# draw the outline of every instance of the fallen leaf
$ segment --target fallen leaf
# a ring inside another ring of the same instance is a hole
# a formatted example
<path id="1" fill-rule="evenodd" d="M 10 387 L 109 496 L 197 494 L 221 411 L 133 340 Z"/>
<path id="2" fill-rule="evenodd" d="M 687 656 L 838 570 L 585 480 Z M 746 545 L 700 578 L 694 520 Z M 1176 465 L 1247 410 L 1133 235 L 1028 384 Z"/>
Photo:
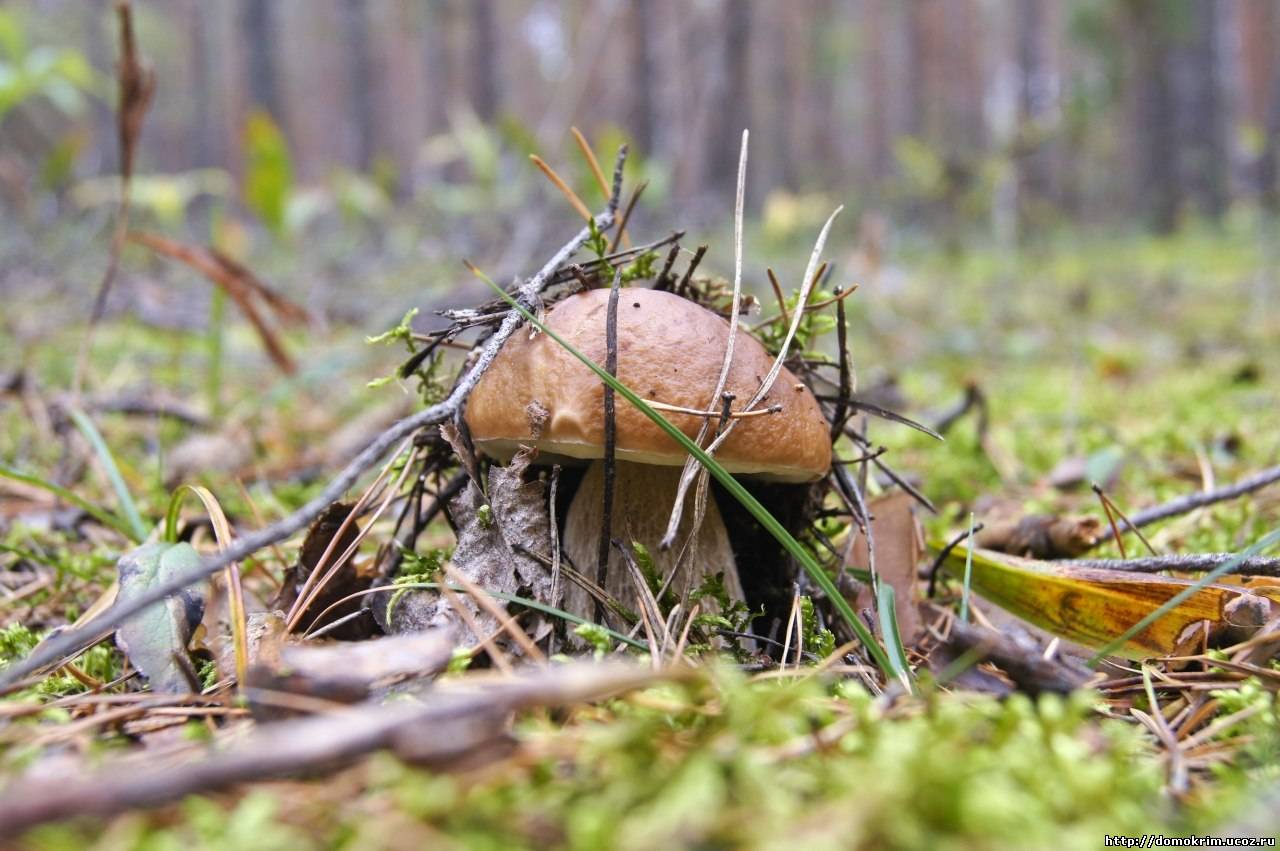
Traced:
<path id="1" fill-rule="evenodd" d="M 974 548 L 971 581 L 973 591 L 1019 617 L 1058 636 L 1094 648 L 1105 645 L 1179 593 L 1196 583 L 1192 580 L 1120 571 L 1058 566 L 997 552 Z M 1223 585 L 1206 585 L 1119 648 L 1118 654 L 1135 659 L 1174 654 L 1189 634 L 1188 628 L 1205 623 L 1211 636 L 1221 634 L 1230 626 L 1226 607 L 1249 592 Z M 951 550 L 944 564 L 957 578 L 964 575 L 967 551 L 963 545 Z M 1267 603 L 1274 610 L 1275 602 Z"/>
<path id="2" fill-rule="evenodd" d="M 153 691 L 183 693 L 200 690 L 187 647 L 196 625 L 200 622 L 204 605 L 202 594 L 194 586 L 147 608 L 127 621 L 116 631 L 116 642 L 132 663 L 147 679 Z M 189 543 L 154 543 L 140 547 L 121 557 L 117 564 L 119 587 L 118 600 L 125 602 L 151 588 L 195 567 L 199 562 L 199 555 Z"/>
<path id="3" fill-rule="evenodd" d="M 281 713 L 271 704 L 262 705 L 254 700 L 253 689 L 264 689 L 343 703 L 354 703 L 367 699 L 374 691 L 405 680 L 431 676 L 443 671 L 450 661 L 455 643 L 452 632 L 444 630 L 371 639 L 358 642 L 330 642 L 288 641 L 281 630 L 272 634 L 272 645 L 268 651 L 259 654 L 247 677 L 248 697 L 257 717 L 280 717 Z"/>
<path id="4" fill-rule="evenodd" d="M 333 503 L 311 524 L 300 551 L 298 562 L 289 569 L 279 593 L 271 602 L 271 608 L 291 611 L 305 585 L 352 509 L 350 503 Z M 351 596 L 370 588 L 374 578 L 344 562 L 310 603 L 296 622 L 302 631 L 307 632 L 321 625 L 312 622 L 323 613 L 325 622 L 333 622 L 354 613 L 360 608 L 363 598 Z M 330 637 L 346 640 L 366 639 L 372 632 L 367 617 L 348 622 L 328 633 Z M 335 545 L 324 571 L 328 572 L 335 560 L 341 557 L 355 540 L 360 530 L 357 523 L 350 523 Z"/>
<path id="5" fill-rule="evenodd" d="M 918 639 L 922 626 L 917 607 L 918 589 L 917 569 L 923 549 L 920 527 L 914 512 L 915 499 L 904 491 L 896 491 L 871 502 L 867 508 L 872 517 L 871 528 L 874 545 L 876 571 L 880 581 L 891 585 L 895 592 L 895 614 L 902 640 L 910 648 Z M 849 566 L 865 570 L 870 568 L 867 537 L 855 528 L 853 533 L 857 536 L 850 554 Z M 861 608 L 875 608 L 868 588 L 859 595 Z"/>

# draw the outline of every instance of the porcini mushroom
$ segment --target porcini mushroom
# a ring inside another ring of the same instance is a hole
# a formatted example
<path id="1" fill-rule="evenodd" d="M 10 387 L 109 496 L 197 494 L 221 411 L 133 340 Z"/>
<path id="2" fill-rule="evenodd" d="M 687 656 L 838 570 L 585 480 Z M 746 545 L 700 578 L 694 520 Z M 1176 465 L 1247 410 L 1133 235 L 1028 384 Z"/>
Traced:
<path id="1" fill-rule="evenodd" d="M 578 570 L 594 578 L 602 529 L 604 432 L 603 385 L 598 377 L 546 334 L 517 333 L 508 340 L 469 397 L 465 416 L 476 448 L 505 463 L 523 444 L 538 448 L 537 463 L 590 463 L 565 517 L 564 550 Z M 676 546 L 665 552 L 658 547 L 674 502 L 686 451 L 635 407 L 618 396 L 615 411 L 616 437 L 613 536 L 645 545 L 672 591 L 682 596 L 720 571 L 730 596 L 741 601 L 743 595 L 729 538 L 713 498 L 676 575 L 676 559 L 691 530 L 693 510 L 685 510 Z M 644 399 L 694 411 L 663 415 L 695 439 L 721 370 L 730 327 L 723 318 L 684 298 L 661 290 L 622 288 L 617 313 L 617 377 Z M 715 456 L 730 473 L 795 484 L 815 480 L 828 473 L 831 459 L 829 428 L 812 393 L 784 368 L 757 409 L 776 408 L 775 412 L 741 419 Z M 570 295 L 546 313 L 547 326 L 598 364 L 606 361 L 607 288 Z M 739 331 L 725 390 L 743 402 L 755 394 L 773 361 L 757 340 Z M 604 590 L 632 610 L 638 611 L 635 584 L 618 552 L 611 552 Z M 567 583 L 565 609 L 588 617 L 592 612 L 591 597 L 575 583 Z"/>

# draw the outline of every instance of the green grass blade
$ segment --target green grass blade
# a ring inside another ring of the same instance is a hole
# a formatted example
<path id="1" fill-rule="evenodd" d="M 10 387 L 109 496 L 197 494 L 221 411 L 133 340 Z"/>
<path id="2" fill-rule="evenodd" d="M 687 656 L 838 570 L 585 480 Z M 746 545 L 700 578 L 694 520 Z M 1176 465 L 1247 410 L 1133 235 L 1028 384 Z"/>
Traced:
<path id="1" fill-rule="evenodd" d="M 1089 667 L 1095 667 L 1106 657 L 1110 655 L 1119 647 L 1201 589 L 1227 574 L 1245 560 L 1259 554 L 1280 541 L 1280 528 L 1268 534 L 1240 554 L 1206 574 L 1197 582 L 1170 598 L 1162 605 L 1140 620 L 1123 633 L 1097 652 L 1088 662 Z"/>
<path id="2" fill-rule="evenodd" d="M 840 593 L 831 579 L 811 555 L 760 503 L 717 462 L 681 431 L 644 402 L 640 397 L 546 326 L 501 288 L 490 281 L 486 281 L 496 293 L 520 313 L 527 321 L 562 347 L 589 368 L 615 391 L 662 429 L 700 462 L 721 485 L 799 562 L 815 583 L 821 588 L 853 633 L 863 644 L 877 665 L 886 676 L 894 675 L 894 665 L 887 654 Z"/>
<path id="3" fill-rule="evenodd" d="M 135 538 L 135 530 L 124 520 L 111 513 L 96 506 L 67 489 L 38 477 L 21 473 L 0 464 L 0 477 L 35 487 L 50 493 L 66 502 L 76 506 L 104 525 L 115 530 L 135 543 L 140 543 L 145 536 Z"/>
<path id="4" fill-rule="evenodd" d="M 961 607 L 959 616 L 961 620 L 967 622 L 969 618 L 969 604 L 971 589 L 972 568 L 974 544 L 974 513 L 971 512 L 967 541 L 968 545 L 962 591 Z"/>
<path id="5" fill-rule="evenodd" d="M 147 537 L 147 529 L 110 450 L 101 435 L 92 422 L 83 412 L 73 408 L 69 412 L 74 422 L 90 443 L 98 456 L 116 494 L 120 509 L 132 530 L 131 536 L 135 542 L 140 542 Z"/>
<path id="6" fill-rule="evenodd" d="M 911 684 L 911 673 L 896 617 L 896 599 L 895 589 L 887 583 L 878 583 L 877 588 L 877 602 L 879 621 L 888 657 L 893 666 L 893 674 L 910 690 Z"/>

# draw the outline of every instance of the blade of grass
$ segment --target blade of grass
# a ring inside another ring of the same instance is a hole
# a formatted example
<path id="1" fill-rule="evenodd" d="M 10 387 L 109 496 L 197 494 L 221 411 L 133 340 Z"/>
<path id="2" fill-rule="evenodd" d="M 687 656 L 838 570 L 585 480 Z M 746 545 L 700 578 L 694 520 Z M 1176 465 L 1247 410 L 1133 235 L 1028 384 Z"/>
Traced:
<path id="1" fill-rule="evenodd" d="M 1106 657 L 1113 654 L 1116 649 L 1135 636 L 1197 592 L 1233 570 L 1238 565 L 1247 559 L 1259 554 L 1280 541 L 1280 528 L 1268 534 L 1237 556 L 1205 575 L 1197 582 L 1170 598 L 1162 605 L 1140 620 L 1122 634 L 1098 651 L 1087 663 L 1091 667 L 1096 667 Z"/>
<path id="2" fill-rule="evenodd" d="M 890 662 L 893 664 L 893 673 L 907 689 L 911 691 L 911 670 L 907 660 L 896 616 L 895 589 L 886 582 L 877 585 L 877 605 L 881 631 Z"/>
<path id="3" fill-rule="evenodd" d="M 82 412 L 72 407 L 69 412 L 76 425 L 94 449 L 115 492 L 122 512 L 132 531 L 131 538 L 139 543 L 147 537 L 147 530 L 135 503 L 125 483 L 113 456 L 99 432 L 89 418 Z"/>
<path id="4" fill-rule="evenodd" d="M 971 589 L 973 555 L 974 525 L 975 517 L 973 512 L 971 512 L 968 536 L 967 537 L 968 545 L 962 591 L 960 614 L 960 619 L 966 623 L 969 619 L 969 604 Z"/>
<path id="5" fill-rule="evenodd" d="M 0 464 L 0 478 L 4 478 L 41 489 L 79 508 L 104 525 L 115 530 L 134 543 L 141 543 L 143 537 L 135 537 L 135 530 L 129 523 L 113 514 L 96 506 L 67 489 L 38 477 L 21 473 Z"/>
<path id="6" fill-rule="evenodd" d="M 487 282 L 501 298 L 518 311 L 525 319 L 593 371 L 596 375 L 658 426 L 709 470 L 712 476 L 799 562 L 815 583 L 821 588 L 853 633 L 863 644 L 885 676 L 894 675 L 894 666 L 885 651 L 858 617 L 827 574 L 806 549 L 725 469 L 680 430 L 645 403 L 643 399 L 549 328 L 497 285 Z"/>

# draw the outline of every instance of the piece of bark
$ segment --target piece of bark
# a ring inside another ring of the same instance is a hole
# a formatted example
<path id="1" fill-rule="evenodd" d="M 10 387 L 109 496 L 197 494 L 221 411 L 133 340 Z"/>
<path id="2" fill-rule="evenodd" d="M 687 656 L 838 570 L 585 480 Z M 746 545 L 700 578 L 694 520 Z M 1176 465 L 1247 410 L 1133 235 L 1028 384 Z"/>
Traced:
<path id="1" fill-rule="evenodd" d="M 457 545 L 450 563 L 480 588 L 530 598 L 553 606 L 551 568 L 526 553 L 550 554 L 552 549 L 545 484 L 539 480 L 523 481 L 523 474 L 529 463 L 530 455 L 522 449 L 506 467 L 492 466 L 488 475 L 488 501 L 472 481 L 449 505 L 458 532 Z M 385 631 L 394 634 L 456 627 L 461 637 L 471 633 L 447 597 L 432 589 L 412 589 L 399 596 L 388 616 L 387 608 L 395 589 L 377 597 L 372 611 Z M 498 622 L 466 594 L 456 594 L 456 599 L 468 609 L 486 636 L 474 636 L 476 642 L 499 630 Z M 523 620 L 523 627 L 535 641 L 546 635 L 552 626 L 548 620 Z M 505 610 L 510 604 L 496 597 L 492 602 Z M 508 648 L 519 654 L 519 645 Z"/>
<path id="2" fill-rule="evenodd" d="M 1015 683 L 1019 690 L 1034 696 L 1045 692 L 1065 694 L 1080 688 L 1091 678 L 1091 671 L 1065 658 L 1045 659 L 1034 642 L 1020 641 L 1011 636 L 954 618 L 948 626 L 946 648 L 941 655 L 946 664 L 968 653 L 976 653 L 978 661 L 988 661 L 994 664 Z M 931 661 L 940 648 L 935 648 L 930 654 Z"/>

